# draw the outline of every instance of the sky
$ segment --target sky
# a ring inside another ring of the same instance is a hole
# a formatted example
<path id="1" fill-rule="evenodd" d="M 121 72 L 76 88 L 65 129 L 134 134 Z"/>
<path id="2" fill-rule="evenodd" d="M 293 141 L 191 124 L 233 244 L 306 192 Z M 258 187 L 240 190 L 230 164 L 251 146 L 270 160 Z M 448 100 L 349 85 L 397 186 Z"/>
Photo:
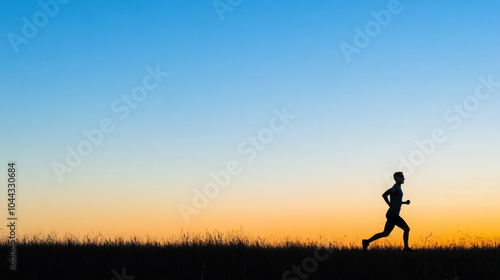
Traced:
<path id="1" fill-rule="evenodd" d="M 8 162 L 16 162 L 16 208 L 18 235 L 54 232 L 79 236 L 98 231 L 109 236 L 173 236 L 182 232 L 229 231 L 241 228 L 251 236 L 313 238 L 320 236 L 351 243 L 383 230 L 387 206 L 380 195 L 394 184 L 390 176 L 397 171 L 405 172 L 404 199 L 412 200 L 400 212 L 411 228 L 410 244 L 429 234 L 451 240 L 460 232 L 491 237 L 500 233 L 499 144 L 500 68 L 499 1 L 303 1 L 293 0 L 261 1 L 229 0 L 207 1 L 3 1 L 0 5 L 0 74 L 1 114 L 0 161 L 4 166 L 0 179 L 6 186 Z M 7 187 L 0 194 L 2 220 L 7 221 Z M 394 229 L 393 237 L 400 241 L 401 229 Z"/>

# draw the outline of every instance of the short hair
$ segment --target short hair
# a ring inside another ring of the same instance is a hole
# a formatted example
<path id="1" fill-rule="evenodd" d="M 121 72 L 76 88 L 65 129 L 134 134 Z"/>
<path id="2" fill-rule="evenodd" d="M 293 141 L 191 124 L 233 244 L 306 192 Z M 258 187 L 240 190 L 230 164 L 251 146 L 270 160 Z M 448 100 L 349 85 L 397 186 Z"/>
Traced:
<path id="1" fill-rule="evenodd" d="M 401 171 L 397 172 L 393 174 L 393 177 L 396 181 L 396 177 L 404 177 L 403 174 L 403 172 L 399 172 Z"/>

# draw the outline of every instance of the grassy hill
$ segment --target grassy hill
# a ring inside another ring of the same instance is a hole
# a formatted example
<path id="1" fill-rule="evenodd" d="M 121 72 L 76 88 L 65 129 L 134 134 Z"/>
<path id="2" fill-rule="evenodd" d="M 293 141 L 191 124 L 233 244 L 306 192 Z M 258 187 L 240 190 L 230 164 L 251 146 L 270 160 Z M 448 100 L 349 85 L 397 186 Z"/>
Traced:
<path id="1" fill-rule="evenodd" d="M 483 246 L 433 246 L 421 248 L 415 252 L 402 252 L 400 248 L 392 246 L 384 247 L 372 247 L 367 253 L 356 247 L 336 244 L 320 245 L 316 242 L 293 242 L 287 241 L 277 244 L 272 244 L 260 239 L 251 241 L 241 236 L 225 236 L 221 234 L 208 234 L 203 237 L 186 235 L 174 242 L 160 242 L 153 240 L 139 240 L 134 238 L 127 240 L 121 238 L 109 239 L 98 237 L 76 240 L 72 238 L 56 238 L 52 237 L 24 239 L 17 244 L 17 268 L 15 272 L 9 271 L 8 255 L 10 248 L 5 241 L 1 245 L 0 279 L 129 279 L 283 279 L 295 280 L 302 279 L 486 279 L 500 279 L 500 246 L 489 243 Z"/>

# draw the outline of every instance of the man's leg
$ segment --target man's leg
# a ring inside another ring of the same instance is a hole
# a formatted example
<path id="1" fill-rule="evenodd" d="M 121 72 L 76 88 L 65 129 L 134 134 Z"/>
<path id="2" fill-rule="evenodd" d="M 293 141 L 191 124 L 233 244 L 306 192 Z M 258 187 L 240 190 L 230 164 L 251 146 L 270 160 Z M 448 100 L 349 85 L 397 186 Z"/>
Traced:
<path id="1" fill-rule="evenodd" d="M 376 234 L 371 237 L 370 239 L 362 241 L 364 251 L 365 250 L 366 250 L 369 244 L 374 241 L 381 238 L 389 236 L 389 235 L 392 231 L 395 225 L 395 223 L 394 219 L 388 217 L 388 218 L 384 227 L 384 231 Z"/>
<path id="2" fill-rule="evenodd" d="M 367 240 L 368 242 L 368 244 L 378 239 L 389 236 L 389 235 L 391 231 L 387 231 L 383 230 L 385 231 L 378 233 L 374 235 L 369 239 Z"/>
<path id="3" fill-rule="evenodd" d="M 403 234 L 404 244 L 405 248 L 409 248 L 408 242 L 409 238 L 409 229 L 407 230 L 405 230 Z"/>
<path id="4" fill-rule="evenodd" d="M 403 235 L 404 245 L 405 249 L 409 248 L 408 242 L 409 238 L 409 233 L 410 229 L 406 222 L 399 216 L 398 217 L 396 221 L 396 225 L 402 229 L 403 229 L 404 233 Z"/>

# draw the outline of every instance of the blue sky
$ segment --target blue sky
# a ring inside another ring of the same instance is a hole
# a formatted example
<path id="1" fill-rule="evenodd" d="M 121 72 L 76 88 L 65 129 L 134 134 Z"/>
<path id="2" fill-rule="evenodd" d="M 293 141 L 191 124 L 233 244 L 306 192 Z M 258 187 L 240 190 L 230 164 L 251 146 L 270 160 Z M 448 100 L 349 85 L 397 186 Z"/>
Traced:
<path id="1" fill-rule="evenodd" d="M 35 138 L 25 126 L 50 139 L 48 144 L 92 126 L 97 120 L 109 114 L 109 104 L 124 92 L 128 92 L 143 77 L 145 66 L 158 64 L 171 74 L 167 81 L 157 93 L 150 95 L 156 99 L 135 112 L 133 118 L 142 118 L 146 127 L 163 118 L 167 128 L 186 134 L 189 139 L 205 135 L 232 137 L 219 130 L 229 128 L 236 135 L 247 132 L 246 127 L 277 106 L 287 106 L 296 112 L 301 112 L 309 130 L 335 134 L 335 127 L 343 127 L 350 133 L 363 133 L 360 128 L 365 123 L 395 125 L 404 120 L 412 130 L 419 124 L 424 129 L 436 122 L 445 108 L 460 100 L 481 74 L 497 73 L 499 58 L 497 50 L 499 38 L 494 35 L 500 23 L 496 16 L 499 1 L 487 1 L 474 5 L 449 1 L 434 2 L 428 1 L 401 1 L 402 13 L 392 16 L 391 23 L 358 55 L 353 55 L 351 64 L 346 63 L 338 45 L 343 41 L 352 44 L 355 26 L 362 27 L 372 19 L 369 11 L 386 9 L 388 1 L 367 1 L 340 5 L 334 2 L 320 1 L 305 4 L 301 1 L 243 2 L 232 11 L 224 14 L 225 20 L 220 22 L 212 2 L 152 1 L 139 3 L 128 1 L 102 3 L 94 1 L 84 2 L 72 1 L 61 8 L 27 45 L 20 45 L 18 54 L 14 53 L 8 40 L 2 40 L 4 66 L 2 91 L 9 96 L 3 110 L 17 122 L 2 124 L 29 139 Z M 20 34 L 23 16 L 31 19 L 34 13 L 42 8 L 36 3 L 20 5 L 10 1 L 3 10 L 3 33 L 13 32 Z M 414 116 L 425 109 L 427 116 Z"/>
<path id="2" fill-rule="evenodd" d="M 43 8 L 36 2 L 4 1 L 0 6 L 1 27 L 0 54 L 0 91 L 2 95 L 0 129 L 4 131 L 0 149 L 3 161 L 14 159 L 23 163 L 30 189 L 56 188 L 69 184 L 85 183 L 92 178 L 99 178 L 105 182 L 139 182 L 142 173 L 156 189 L 178 191 L 177 201 L 185 200 L 192 185 L 206 181 L 208 172 L 224 165 L 231 158 L 238 157 L 237 145 L 267 125 L 273 109 L 286 107 L 298 117 L 262 154 L 262 163 L 248 167 L 248 173 L 278 181 L 292 173 L 306 181 L 325 180 L 333 182 L 336 175 L 346 180 L 353 174 L 364 172 L 381 180 L 383 171 L 397 167 L 397 157 L 411 152 L 415 147 L 414 141 L 428 136 L 435 127 L 445 127 L 451 140 L 435 155 L 443 165 L 454 163 L 453 155 L 464 153 L 463 158 L 474 158 L 478 150 L 497 150 L 494 140 L 500 137 L 497 129 L 499 97 L 494 95 L 483 103 L 458 132 L 452 132 L 443 120 L 443 113 L 473 93 L 480 76 L 492 75 L 494 81 L 500 80 L 499 1 L 399 1 L 402 8 L 360 54 L 354 54 L 349 64 L 338 47 L 343 41 L 352 45 L 356 26 L 362 29 L 373 19 L 370 12 L 384 10 L 391 1 L 243 1 L 220 20 L 212 1 L 72 1 L 59 7 L 59 11 L 16 53 L 8 39 L 8 33 L 22 34 L 23 16 L 32 22 L 34 14 Z M 111 118 L 117 126 L 68 178 L 65 183 L 58 183 L 51 166 L 53 161 L 64 161 L 66 145 L 75 146 L 82 138 L 81 130 L 96 128 L 101 118 Z M 120 121 L 110 109 L 112 102 L 139 84 L 147 73 L 146 68 L 157 66 L 170 74 L 125 120 Z"/>

